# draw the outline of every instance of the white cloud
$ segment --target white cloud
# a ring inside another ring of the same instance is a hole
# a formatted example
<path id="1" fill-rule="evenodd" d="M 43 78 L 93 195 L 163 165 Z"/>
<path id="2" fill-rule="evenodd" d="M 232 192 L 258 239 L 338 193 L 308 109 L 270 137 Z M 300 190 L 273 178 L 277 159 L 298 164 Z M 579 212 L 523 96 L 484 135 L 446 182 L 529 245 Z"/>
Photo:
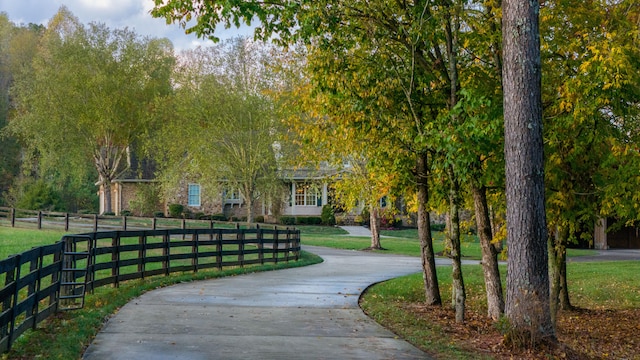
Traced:
<path id="1" fill-rule="evenodd" d="M 153 6 L 153 0 L 0 0 L 0 12 L 6 12 L 10 20 L 18 24 L 37 23 L 46 25 L 63 4 L 85 24 L 92 22 L 104 23 L 111 28 L 128 28 L 134 30 L 140 35 L 160 38 L 165 37 L 172 41 L 176 50 L 188 49 L 198 46 L 211 44 L 209 40 L 197 38 L 194 34 L 186 35 L 183 29 L 176 24 L 167 25 L 165 19 L 155 19 L 149 13 Z M 221 29 L 215 33 L 221 38 L 225 39 L 240 35 L 245 36 L 251 36 L 253 32 L 251 28 L 245 26 L 239 29 Z"/>

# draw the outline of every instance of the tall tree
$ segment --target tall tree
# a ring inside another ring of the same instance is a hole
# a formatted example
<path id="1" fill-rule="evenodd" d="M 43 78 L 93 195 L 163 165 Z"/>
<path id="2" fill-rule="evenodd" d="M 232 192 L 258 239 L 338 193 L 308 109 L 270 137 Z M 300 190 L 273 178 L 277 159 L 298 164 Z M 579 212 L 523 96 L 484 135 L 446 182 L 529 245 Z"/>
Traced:
<path id="1" fill-rule="evenodd" d="M 141 38 L 129 30 L 111 30 L 101 24 L 91 24 L 86 28 L 63 6 L 49 23 L 43 39 L 41 48 L 34 61 L 34 73 L 17 79 L 13 89 L 17 104 L 16 113 L 8 128 L 21 139 L 38 157 L 39 165 L 50 169 L 56 168 L 69 174 L 76 172 L 75 178 L 83 178 L 87 162 L 92 162 L 105 191 L 105 212 L 111 212 L 111 181 L 127 168 L 129 152 L 139 139 L 144 138 L 153 121 L 151 109 L 154 100 L 171 92 L 170 76 L 174 61 L 172 46 L 167 40 Z"/>
<path id="2" fill-rule="evenodd" d="M 440 298 L 435 273 L 427 207 L 429 196 L 429 178 L 434 155 L 454 159 L 457 148 L 437 149 L 431 141 L 445 133 L 445 123 L 454 128 L 462 121 L 453 111 L 459 99 L 461 58 L 467 61 L 477 61 L 461 37 L 469 26 L 464 17 L 467 13 L 479 11 L 473 7 L 467 7 L 465 1 L 403 2 L 390 3 L 383 1 L 356 3 L 344 1 L 278 1 L 266 3 L 245 2 L 232 6 L 223 2 L 206 3 L 157 0 L 153 14 L 181 23 L 190 32 L 213 37 L 216 24 L 223 23 L 228 26 L 256 18 L 263 23 L 256 30 L 257 38 L 266 39 L 277 32 L 277 40 L 287 43 L 300 38 L 327 56 L 314 62 L 312 86 L 317 90 L 335 95 L 336 102 L 342 101 L 344 108 L 353 107 L 355 111 L 366 110 L 365 121 L 356 121 L 343 127 L 351 131 L 370 131 L 359 140 L 371 138 L 372 129 L 378 129 L 376 142 L 395 145 L 413 157 L 412 182 L 418 194 L 418 225 L 423 254 L 427 303 L 440 303 Z M 493 284 L 498 278 L 497 266 L 489 268 L 494 276 Z M 488 38 L 495 44 L 496 35 Z M 409 171 L 406 167 L 395 172 Z M 494 46 L 492 56 L 499 49 Z M 448 174 L 457 177 L 457 171 Z"/>
<path id="3" fill-rule="evenodd" d="M 615 200 L 607 198 L 605 189 L 634 187 L 632 174 L 622 170 L 631 170 L 624 165 L 626 156 L 614 150 L 621 145 L 634 143 L 633 134 L 637 133 L 638 117 L 639 72 L 640 54 L 637 45 L 640 30 L 637 25 L 640 6 L 630 1 L 613 2 L 568 0 L 546 5 L 541 10 L 541 24 L 543 71 L 543 97 L 545 124 L 545 135 L 547 206 L 550 240 L 551 305 L 553 317 L 559 308 L 566 309 L 571 307 L 566 276 L 566 246 L 578 240 L 587 241 L 591 239 L 597 218 L 603 214 L 617 216 L 618 210 L 628 207 L 612 205 L 602 213 L 602 204 L 615 204 Z M 621 178 L 616 178 L 615 173 L 624 174 Z M 619 195 L 614 198 L 627 198 Z"/>
<path id="4" fill-rule="evenodd" d="M 504 0 L 503 5 L 503 71 L 506 179 L 508 268 L 507 279 L 507 298 L 505 312 L 511 327 L 511 340 L 522 345 L 535 345 L 541 341 L 555 337 L 555 330 L 551 320 L 549 304 L 549 278 L 548 274 L 544 190 L 544 166 L 542 132 L 541 75 L 539 24 L 539 1 Z"/>
<path id="5" fill-rule="evenodd" d="M 166 112 L 175 115 L 166 121 L 161 130 L 159 141 L 154 141 L 158 147 L 158 161 L 162 164 L 161 175 L 169 186 L 174 186 L 182 176 L 198 177 L 206 186 L 211 194 L 239 191 L 247 211 L 247 221 L 253 222 L 254 203 L 262 198 L 266 200 L 270 192 L 275 188 L 277 167 L 275 146 L 279 129 L 272 100 L 266 95 L 266 91 L 278 84 L 269 66 L 275 58 L 269 47 L 241 38 L 237 38 L 211 48 L 201 48 L 185 53 L 176 75 L 176 94 L 173 102 L 165 105 Z M 176 142 L 176 138 L 190 140 Z"/>
<path id="6" fill-rule="evenodd" d="M 2 149 L 2 156 L 0 156 L 0 204 L 8 202 L 7 194 L 13 182 L 19 177 L 20 157 L 21 148 L 15 138 L 2 130 L 7 124 L 12 105 L 9 90 L 16 74 L 28 70 L 34 52 L 38 45 L 39 31 L 32 27 L 18 27 L 11 23 L 4 13 L 0 13 L 0 132 L 0 149 Z"/>

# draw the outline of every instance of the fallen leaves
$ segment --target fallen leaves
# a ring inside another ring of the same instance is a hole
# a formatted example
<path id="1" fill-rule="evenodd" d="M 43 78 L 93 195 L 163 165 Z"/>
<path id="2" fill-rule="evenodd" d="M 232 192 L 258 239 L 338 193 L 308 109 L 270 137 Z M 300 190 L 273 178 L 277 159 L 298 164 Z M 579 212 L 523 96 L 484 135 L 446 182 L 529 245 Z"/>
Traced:
<path id="1" fill-rule="evenodd" d="M 432 307 L 417 303 L 404 303 L 404 310 L 426 321 L 439 325 L 455 345 L 470 351 L 500 359 L 525 359 L 529 360 L 548 359 L 640 359 L 640 309 L 620 310 L 598 310 L 579 309 L 561 312 L 558 319 L 557 330 L 558 343 L 549 345 L 536 351 L 514 349 L 503 344 L 503 338 L 492 321 L 478 311 L 466 311 L 466 322 L 461 324 L 455 322 L 455 311 L 446 307 Z"/>

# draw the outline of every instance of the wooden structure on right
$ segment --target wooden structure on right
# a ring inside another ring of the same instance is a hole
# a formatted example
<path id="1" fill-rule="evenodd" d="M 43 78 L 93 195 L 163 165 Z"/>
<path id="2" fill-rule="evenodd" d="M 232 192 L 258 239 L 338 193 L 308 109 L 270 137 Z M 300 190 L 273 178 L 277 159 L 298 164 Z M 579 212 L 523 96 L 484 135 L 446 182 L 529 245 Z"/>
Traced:
<path id="1" fill-rule="evenodd" d="M 640 249 L 640 228 L 627 226 L 613 231 L 608 231 L 608 228 L 615 223 L 615 219 L 609 218 L 602 218 L 596 224 L 594 235 L 594 248 L 602 250 L 605 249 Z"/>

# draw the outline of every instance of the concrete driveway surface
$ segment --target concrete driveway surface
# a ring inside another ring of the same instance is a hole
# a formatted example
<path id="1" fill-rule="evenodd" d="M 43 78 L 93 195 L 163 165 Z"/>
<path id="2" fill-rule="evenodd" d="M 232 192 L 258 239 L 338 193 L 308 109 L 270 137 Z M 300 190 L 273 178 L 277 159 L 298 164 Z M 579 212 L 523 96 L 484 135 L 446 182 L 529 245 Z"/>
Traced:
<path id="1" fill-rule="evenodd" d="M 420 258 L 304 246 L 305 250 L 315 253 L 323 257 L 323 263 L 312 266 L 180 284 L 149 292 L 131 301 L 109 320 L 82 357 L 87 360 L 108 359 L 384 359 L 429 359 L 428 355 L 396 336 L 367 317 L 358 306 L 358 297 L 371 284 L 388 279 L 420 271 Z M 450 260 L 442 258 L 442 264 L 449 264 Z"/>

